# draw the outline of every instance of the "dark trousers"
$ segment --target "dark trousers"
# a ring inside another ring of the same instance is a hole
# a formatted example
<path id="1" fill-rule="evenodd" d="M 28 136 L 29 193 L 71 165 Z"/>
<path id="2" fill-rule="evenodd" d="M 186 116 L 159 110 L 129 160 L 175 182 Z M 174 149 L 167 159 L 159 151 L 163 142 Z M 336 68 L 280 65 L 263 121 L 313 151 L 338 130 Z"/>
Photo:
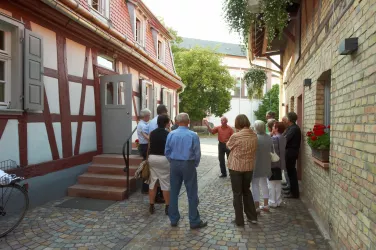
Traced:
<path id="1" fill-rule="evenodd" d="M 244 219 L 243 210 L 246 215 L 248 220 L 257 220 L 257 215 L 255 207 L 252 193 L 250 189 L 250 184 L 252 180 L 253 171 L 242 172 L 230 170 L 229 169 L 231 181 L 233 194 L 233 204 L 235 211 L 235 221 L 237 225 L 244 225 Z"/>
<path id="2" fill-rule="evenodd" d="M 218 147 L 218 157 L 220 164 L 221 174 L 223 175 L 227 175 L 226 167 L 225 162 L 225 153 L 228 159 L 230 151 L 226 146 L 226 144 L 221 142 L 219 142 Z"/>
<path id="3" fill-rule="evenodd" d="M 290 189 L 291 195 L 297 198 L 299 198 L 299 188 L 297 172 L 296 168 L 296 164 L 297 158 L 295 157 L 286 157 L 286 168 L 288 175 L 290 183 Z"/>

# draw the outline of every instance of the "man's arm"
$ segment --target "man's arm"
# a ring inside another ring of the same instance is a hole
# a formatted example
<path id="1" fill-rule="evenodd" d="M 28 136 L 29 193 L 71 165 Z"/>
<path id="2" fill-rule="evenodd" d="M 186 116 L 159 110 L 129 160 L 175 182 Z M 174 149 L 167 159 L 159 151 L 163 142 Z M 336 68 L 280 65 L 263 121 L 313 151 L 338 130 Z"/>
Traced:
<path id="1" fill-rule="evenodd" d="M 216 127 L 212 129 L 209 125 L 208 121 L 205 120 L 204 122 L 206 126 L 207 127 L 209 132 L 213 134 L 214 134 L 218 133 L 218 128 Z"/>
<path id="2" fill-rule="evenodd" d="M 171 139 L 171 133 L 169 133 L 167 137 L 165 148 L 165 155 L 168 160 L 169 162 L 170 160 L 170 158 L 172 149 L 170 145 Z"/>
<path id="3" fill-rule="evenodd" d="M 200 162 L 201 155 L 200 142 L 199 137 L 196 135 L 194 135 L 193 142 L 193 150 L 195 157 L 195 167 L 199 167 L 198 166 Z"/>
<path id="4" fill-rule="evenodd" d="M 141 134 L 148 140 L 150 139 L 149 136 L 150 135 L 149 130 L 149 125 L 146 125 L 142 127 Z"/>
<path id="5" fill-rule="evenodd" d="M 292 139 L 295 133 L 295 129 L 293 128 L 289 128 L 286 133 L 285 135 L 286 139 L 286 143 L 289 143 Z"/>

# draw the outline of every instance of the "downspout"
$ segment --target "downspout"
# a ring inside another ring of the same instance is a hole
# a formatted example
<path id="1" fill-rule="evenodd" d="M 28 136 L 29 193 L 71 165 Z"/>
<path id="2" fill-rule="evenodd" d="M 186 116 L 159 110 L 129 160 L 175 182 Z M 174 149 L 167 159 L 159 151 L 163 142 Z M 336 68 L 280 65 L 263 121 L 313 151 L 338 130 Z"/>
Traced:
<path id="1" fill-rule="evenodd" d="M 167 69 L 164 65 L 160 65 L 155 59 L 150 56 L 137 44 L 132 42 L 123 35 L 117 31 L 113 29 L 108 25 L 98 20 L 87 10 L 74 0 L 59 0 L 65 4 L 63 4 L 55 0 L 40 0 L 43 2 L 88 29 L 95 33 L 109 42 L 119 47 L 126 52 L 139 59 L 144 63 L 150 67 L 153 68 L 167 78 L 179 85 L 183 87 L 180 77 L 179 77 L 167 70 Z M 82 15 L 82 16 L 96 24 L 95 25 L 87 21 L 75 13 L 76 12 Z M 104 31 L 108 32 L 110 34 L 106 34 Z M 66 9 L 68 5 L 70 9 Z M 67 6 L 63 5 L 66 4 Z"/>

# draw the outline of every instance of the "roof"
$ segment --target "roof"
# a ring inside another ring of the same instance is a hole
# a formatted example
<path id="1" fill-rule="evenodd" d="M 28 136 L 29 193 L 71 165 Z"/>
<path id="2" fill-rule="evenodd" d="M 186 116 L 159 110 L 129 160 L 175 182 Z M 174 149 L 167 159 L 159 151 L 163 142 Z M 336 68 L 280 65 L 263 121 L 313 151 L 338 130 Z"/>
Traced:
<path id="1" fill-rule="evenodd" d="M 183 38 L 183 42 L 179 44 L 179 47 L 190 49 L 196 46 L 205 47 L 216 49 L 217 52 L 221 54 L 235 56 L 243 57 L 247 57 L 246 51 L 244 50 L 240 44 L 223 43 L 221 42 L 204 40 L 189 38 Z"/>

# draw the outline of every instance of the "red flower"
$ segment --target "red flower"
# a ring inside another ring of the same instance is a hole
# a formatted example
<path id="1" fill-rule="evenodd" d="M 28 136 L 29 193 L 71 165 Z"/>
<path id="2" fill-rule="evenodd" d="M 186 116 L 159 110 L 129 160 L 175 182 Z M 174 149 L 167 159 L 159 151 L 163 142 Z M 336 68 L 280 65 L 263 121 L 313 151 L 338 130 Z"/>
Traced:
<path id="1" fill-rule="evenodd" d="M 317 140 L 318 138 L 316 136 L 312 136 L 311 139 L 313 141 Z"/>
<path id="2" fill-rule="evenodd" d="M 138 143 L 139 143 L 139 139 L 136 139 L 135 142 Z"/>
<path id="3" fill-rule="evenodd" d="M 313 132 L 312 131 L 308 131 L 306 135 L 308 136 L 312 136 L 313 134 Z"/>
<path id="4" fill-rule="evenodd" d="M 330 129 L 330 125 L 328 125 L 327 128 Z"/>
<path id="5" fill-rule="evenodd" d="M 323 129 L 318 129 L 314 131 L 314 134 L 317 136 L 321 136 L 325 134 L 325 133 Z"/>

